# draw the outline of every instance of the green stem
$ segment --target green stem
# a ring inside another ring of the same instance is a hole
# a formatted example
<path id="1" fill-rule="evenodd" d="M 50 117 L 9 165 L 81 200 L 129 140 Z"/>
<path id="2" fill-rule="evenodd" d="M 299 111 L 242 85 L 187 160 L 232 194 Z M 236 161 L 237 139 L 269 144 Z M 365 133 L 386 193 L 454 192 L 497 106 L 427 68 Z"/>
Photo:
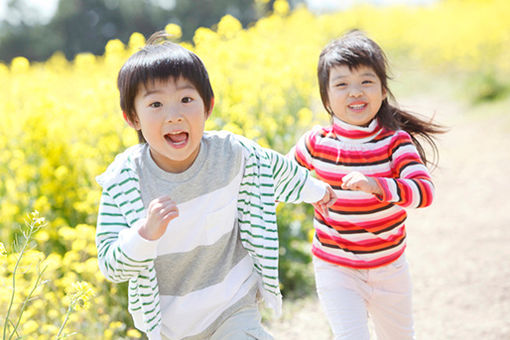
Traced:
<path id="1" fill-rule="evenodd" d="M 44 267 L 42 271 L 39 271 L 38 276 L 34 285 L 28 296 L 25 299 L 21 308 L 19 316 L 14 330 L 18 330 L 17 329 L 21 321 L 22 316 L 25 310 L 25 308 L 30 299 L 37 288 L 41 279 L 43 274 L 47 267 Z M 14 331 L 10 334 L 9 340 L 14 336 Z"/>
<path id="2" fill-rule="evenodd" d="M 13 331 L 15 332 L 17 337 L 19 338 L 20 336 L 16 329 Z M 14 323 L 13 322 L 9 320 L 10 323 L 12 327 L 14 327 Z"/>
<path id="3" fill-rule="evenodd" d="M 61 335 L 61 334 L 63 331 L 67 322 L 73 306 L 73 304 L 71 303 L 68 308 L 64 321 L 62 324 L 56 337 L 57 340 L 60 339 Z"/>
<path id="4" fill-rule="evenodd" d="M 15 283 L 16 277 L 16 273 L 20 262 L 23 255 L 28 244 L 29 238 L 28 236 L 25 236 L 25 241 L 17 259 L 13 272 L 12 283 L 12 292 L 10 301 L 7 313 L 5 319 L 4 327 L 3 332 L 3 339 L 5 340 L 6 339 L 7 327 L 11 310 L 14 303 L 15 294 L 16 282 Z M 15 328 L 11 334 L 15 333 L 16 332 L 16 328 Z M 10 339 L 13 336 L 11 335 Z"/>

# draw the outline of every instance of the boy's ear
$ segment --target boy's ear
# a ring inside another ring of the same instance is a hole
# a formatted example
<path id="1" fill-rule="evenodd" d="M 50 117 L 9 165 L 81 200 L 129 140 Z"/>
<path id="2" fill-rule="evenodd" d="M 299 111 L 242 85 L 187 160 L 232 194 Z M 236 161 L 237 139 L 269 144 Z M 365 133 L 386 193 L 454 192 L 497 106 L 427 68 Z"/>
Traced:
<path id="1" fill-rule="evenodd" d="M 207 118 L 211 115 L 214 105 L 215 102 L 214 97 L 211 99 L 211 101 L 209 110 L 206 114 L 206 118 Z"/>
<path id="2" fill-rule="evenodd" d="M 134 120 L 135 120 L 134 122 L 130 120 L 126 113 L 126 112 L 123 111 L 123 117 L 127 124 L 131 127 L 136 130 L 140 130 L 139 123 L 138 119 L 135 116 Z"/>

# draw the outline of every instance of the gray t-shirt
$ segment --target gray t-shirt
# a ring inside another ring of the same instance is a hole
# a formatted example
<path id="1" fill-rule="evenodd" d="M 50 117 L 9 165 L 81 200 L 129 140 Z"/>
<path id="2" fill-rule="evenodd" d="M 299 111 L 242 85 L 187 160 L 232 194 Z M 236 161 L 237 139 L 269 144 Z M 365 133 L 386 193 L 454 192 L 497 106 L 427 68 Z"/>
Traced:
<path id="1" fill-rule="evenodd" d="M 179 217 L 171 221 L 158 246 L 158 255 L 155 261 L 155 265 L 161 302 L 162 319 L 162 335 L 171 339 L 207 339 L 221 323 L 237 310 L 255 303 L 257 290 L 257 276 L 251 259 L 240 240 L 237 219 L 237 201 L 239 186 L 244 170 L 242 150 L 228 135 L 207 131 L 202 139 L 199 154 L 191 167 L 181 173 L 170 173 L 159 168 L 152 158 L 147 144 L 140 158 L 135 160 L 137 171 L 139 175 L 142 200 L 146 208 L 153 199 L 168 194 L 176 203 L 179 210 Z"/>

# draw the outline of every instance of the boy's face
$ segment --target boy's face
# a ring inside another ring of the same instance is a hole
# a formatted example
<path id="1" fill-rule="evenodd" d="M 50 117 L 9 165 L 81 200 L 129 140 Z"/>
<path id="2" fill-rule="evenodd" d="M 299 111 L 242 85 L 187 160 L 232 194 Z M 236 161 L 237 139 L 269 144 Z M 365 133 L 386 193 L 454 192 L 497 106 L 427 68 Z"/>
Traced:
<path id="1" fill-rule="evenodd" d="M 150 81 L 147 86 L 140 85 L 134 103 L 137 116 L 134 122 L 127 121 L 134 129 L 141 130 L 150 148 L 152 157 L 158 166 L 162 169 L 169 172 L 182 172 L 190 167 L 199 153 L 201 140 L 204 130 L 205 122 L 210 112 L 206 112 L 203 101 L 198 91 L 190 81 L 184 78 Z"/>
<path id="2" fill-rule="evenodd" d="M 383 88 L 380 79 L 372 68 L 363 65 L 351 70 L 347 65 L 339 65 L 331 68 L 328 89 L 329 105 L 335 116 L 341 120 L 352 125 L 363 126 L 367 126 L 376 115 L 381 106 L 382 102 L 386 97 L 386 92 Z"/>

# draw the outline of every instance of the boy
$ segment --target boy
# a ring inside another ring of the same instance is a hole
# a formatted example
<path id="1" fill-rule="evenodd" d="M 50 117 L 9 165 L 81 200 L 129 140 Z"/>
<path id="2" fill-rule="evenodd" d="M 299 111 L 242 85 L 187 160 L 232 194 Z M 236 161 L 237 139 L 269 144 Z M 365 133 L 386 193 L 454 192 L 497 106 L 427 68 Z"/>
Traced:
<path id="1" fill-rule="evenodd" d="M 281 297 L 278 286 L 278 246 L 275 209 L 275 201 L 315 203 L 323 208 L 332 204 L 336 197 L 330 187 L 310 177 L 308 172 L 275 152 L 265 149 L 242 137 L 225 132 L 204 132 L 204 125 L 213 108 L 214 96 L 205 67 L 196 55 L 180 46 L 164 40 L 165 32 L 157 32 L 148 41 L 145 47 L 130 57 L 120 70 L 118 80 L 122 109 L 126 122 L 137 131 L 141 143 L 121 153 L 97 180 L 103 188 L 99 211 L 96 241 L 100 269 L 107 278 L 115 282 L 129 281 L 129 309 L 136 327 L 146 333 L 150 339 L 272 339 L 262 327 L 256 303 L 259 293 L 278 314 L 281 308 Z"/>

